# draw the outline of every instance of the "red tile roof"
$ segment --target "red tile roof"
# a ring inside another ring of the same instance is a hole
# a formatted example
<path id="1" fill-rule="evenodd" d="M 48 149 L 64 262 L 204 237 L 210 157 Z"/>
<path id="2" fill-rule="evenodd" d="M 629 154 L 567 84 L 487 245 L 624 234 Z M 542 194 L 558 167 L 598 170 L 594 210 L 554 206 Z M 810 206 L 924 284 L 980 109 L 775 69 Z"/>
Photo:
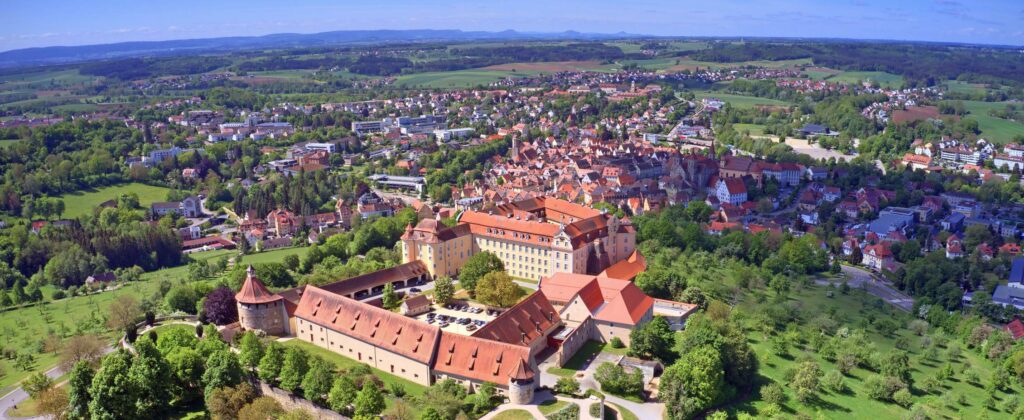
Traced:
<path id="1" fill-rule="evenodd" d="M 392 352 L 422 363 L 430 363 L 440 334 L 440 329 L 416 320 L 367 304 L 338 295 L 313 286 L 306 286 L 295 313 L 296 317 L 309 321 L 372 345 Z"/>
<path id="2" fill-rule="evenodd" d="M 241 288 L 235 297 L 237 302 L 245 304 L 257 304 L 273 302 L 282 299 L 281 296 L 270 292 L 255 275 L 253 267 L 250 265 L 247 270 L 247 276 Z"/>
<path id="3" fill-rule="evenodd" d="M 1004 329 L 1006 331 L 1012 336 L 1014 340 L 1017 340 L 1024 336 L 1024 323 L 1021 322 L 1019 318 L 1015 318 L 1015 319 L 1005 326 Z"/>
<path id="4" fill-rule="evenodd" d="M 476 331 L 472 336 L 517 345 L 529 345 L 536 340 L 544 338 L 544 332 L 561 321 L 560 317 L 544 294 L 538 291 L 527 297 Z"/>
<path id="5" fill-rule="evenodd" d="M 638 250 L 634 250 L 634 252 L 627 258 L 616 263 L 599 274 L 602 277 L 607 277 L 624 280 L 632 280 L 640 273 L 644 272 L 647 267 L 645 258 Z"/>
<path id="6" fill-rule="evenodd" d="M 636 325 L 653 306 L 654 300 L 642 292 L 635 284 L 630 281 L 611 278 L 569 273 L 556 273 L 550 277 L 542 279 L 540 286 L 541 292 L 553 300 L 560 302 L 569 302 L 578 294 L 584 301 L 594 318 L 599 320 L 623 324 Z M 591 290 L 596 285 L 599 290 Z M 599 297 L 601 302 L 595 302 Z"/>
<path id="7" fill-rule="evenodd" d="M 436 371 L 481 382 L 489 382 L 501 385 L 506 384 L 510 378 L 521 380 L 532 378 L 534 373 L 525 360 L 530 359 L 530 349 L 526 347 L 457 334 L 442 331 L 436 357 L 432 367 Z"/>

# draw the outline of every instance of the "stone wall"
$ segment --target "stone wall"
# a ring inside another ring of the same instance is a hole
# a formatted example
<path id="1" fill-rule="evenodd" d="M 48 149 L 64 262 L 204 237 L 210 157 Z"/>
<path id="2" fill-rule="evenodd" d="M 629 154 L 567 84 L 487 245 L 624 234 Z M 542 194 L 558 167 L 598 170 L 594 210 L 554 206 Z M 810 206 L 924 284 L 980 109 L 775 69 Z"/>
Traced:
<path id="1" fill-rule="evenodd" d="M 559 351 L 556 355 L 556 362 L 559 367 L 563 367 L 579 350 L 581 347 L 591 340 L 600 341 L 601 337 L 592 318 L 588 317 L 585 321 L 575 327 L 574 331 L 563 341 Z"/>
<path id="2" fill-rule="evenodd" d="M 290 411 L 302 409 L 312 415 L 314 419 L 333 420 L 347 420 L 350 419 L 338 413 L 315 405 L 309 401 L 291 394 L 286 391 L 279 388 L 275 388 L 260 380 L 259 387 L 261 395 L 272 398 L 278 402 L 285 410 Z"/>
<path id="3" fill-rule="evenodd" d="M 238 304 L 239 321 L 242 327 L 246 330 L 262 330 L 268 334 L 273 335 L 283 335 L 285 332 L 285 324 L 283 304 L 280 300 L 272 303 L 256 304 Z"/>

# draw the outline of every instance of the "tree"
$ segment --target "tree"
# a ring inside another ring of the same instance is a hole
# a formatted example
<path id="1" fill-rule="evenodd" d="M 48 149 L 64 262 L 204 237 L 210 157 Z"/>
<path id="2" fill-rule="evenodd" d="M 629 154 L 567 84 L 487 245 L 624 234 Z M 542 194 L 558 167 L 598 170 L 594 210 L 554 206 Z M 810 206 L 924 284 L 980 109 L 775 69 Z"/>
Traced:
<path id="1" fill-rule="evenodd" d="M 283 261 L 283 265 L 289 270 L 294 271 L 298 269 L 300 264 L 300 261 L 298 256 L 294 254 L 291 254 L 284 257 Z"/>
<path id="2" fill-rule="evenodd" d="M 213 390 L 208 394 L 206 405 L 209 412 L 214 420 L 221 420 L 234 419 L 243 408 L 255 399 L 256 393 L 253 387 L 248 382 L 243 382 L 235 386 L 230 386 L 220 387 Z"/>
<path id="3" fill-rule="evenodd" d="M 444 420 L 440 413 L 436 409 L 429 407 L 420 415 L 420 420 Z"/>
<path id="4" fill-rule="evenodd" d="M 53 386 L 53 380 L 42 372 L 38 372 L 32 375 L 31 375 L 24 380 L 22 387 L 30 397 L 35 398 L 41 393 L 52 388 Z"/>
<path id="5" fill-rule="evenodd" d="M 238 321 L 237 304 L 234 297 L 235 293 L 229 288 L 225 287 L 220 287 L 207 294 L 203 307 L 205 313 L 208 320 L 216 325 L 226 325 Z"/>
<path id="6" fill-rule="evenodd" d="M 207 360 L 206 369 L 203 375 L 202 380 L 204 387 L 204 394 L 209 398 L 215 389 L 226 387 L 233 387 L 241 382 L 242 369 L 237 357 L 234 353 L 229 350 L 220 350 L 211 354 Z"/>
<path id="7" fill-rule="evenodd" d="M 190 402 L 201 397 L 202 388 L 202 379 L 205 372 L 205 366 L 206 360 L 199 352 L 192 348 L 188 347 L 179 347 L 170 351 L 167 356 L 167 361 L 171 370 L 175 389 L 175 393 L 182 402 Z"/>
<path id="8" fill-rule="evenodd" d="M 401 399 L 396 399 L 393 403 L 392 407 L 386 410 L 383 417 L 394 420 L 414 420 L 413 412 L 408 403 Z"/>
<path id="9" fill-rule="evenodd" d="M 486 413 L 492 410 L 496 404 L 494 404 L 494 397 L 496 392 L 494 383 L 485 382 L 478 388 L 476 393 L 472 396 L 473 411 L 477 413 Z"/>
<path id="10" fill-rule="evenodd" d="M 245 331 L 239 342 L 239 360 L 242 366 L 254 372 L 259 365 L 264 355 L 264 350 L 263 345 L 259 338 L 252 331 Z"/>
<path id="11" fill-rule="evenodd" d="M 258 397 L 250 403 L 243 407 L 238 413 L 238 420 L 263 420 L 276 419 L 286 413 L 284 409 L 275 399 L 268 397 Z"/>
<path id="12" fill-rule="evenodd" d="M 671 362 L 678 356 L 674 353 L 675 339 L 675 334 L 671 329 L 666 319 L 661 316 L 655 316 L 653 320 L 630 332 L 630 344 L 629 355 L 642 358 L 649 360 L 655 357 L 665 363 Z"/>
<path id="13" fill-rule="evenodd" d="M 297 391 L 308 368 L 307 357 L 306 353 L 301 349 L 293 347 L 289 347 L 285 353 L 284 362 L 280 372 L 280 387 L 283 389 L 293 393 Z"/>
<path id="14" fill-rule="evenodd" d="M 389 310 L 392 310 L 398 307 L 402 303 L 399 297 L 396 293 L 394 287 L 392 283 L 387 283 L 384 287 L 382 298 L 382 307 Z"/>
<path id="15" fill-rule="evenodd" d="M 760 391 L 761 399 L 770 404 L 780 405 L 785 402 L 785 394 L 781 386 L 774 382 L 769 384 L 762 386 Z"/>
<path id="16" fill-rule="evenodd" d="M 795 374 L 790 382 L 790 387 L 794 389 L 798 400 L 802 402 L 807 402 L 817 394 L 819 387 L 819 378 L 821 374 L 820 368 L 817 363 L 810 361 L 799 363 Z"/>
<path id="17" fill-rule="evenodd" d="M 197 303 L 201 297 L 191 285 L 182 284 L 174 287 L 164 296 L 164 304 L 167 309 L 173 312 L 178 311 L 194 315 L 197 311 Z"/>
<path id="18" fill-rule="evenodd" d="M 341 413 L 346 413 L 350 405 L 354 404 L 358 391 L 356 385 L 352 378 L 348 375 L 342 375 L 335 378 L 328 397 L 328 401 L 331 409 Z"/>
<path id="19" fill-rule="evenodd" d="M 170 405 L 171 397 L 170 387 L 172 383 L 172 374 L 170 366 L 164 357 L 158 350 L 155 344 L 147 337 L 143 337 L 135 342 L 136 357 L 129 372 L 129 376 L 138 392 L 138 398 L 136 402 L 137 414 L 142 417 L 153 417 L 167 409 Z"/>
<path id="20" fill-rule="evenodd" d="M 506 308 L 515 305 L 519 300 L 523 292 L 507 273 L 503 272 L 492 272 L 485 275 L 479 280 L 476 286 L 476 297 L 479 302 L 489 305 Z"/>
<path id="21" fill-rule="evenodd" d="M 451 278 L 446 276 L 442 276 L 435 280 L 434 289 L 434 299 L 435 303 L 442 306 L 448 304 L 454 296 L 455 289 L 454 288 L 454 284 Z"/>
<path id="22" fill-rule="evenodd" d="M 90 389 L 94 374 L 93 368 L 87 361 L 80 361 L 74 365 L 70 373 L 68 381 L 69 395 L 67 410 L 67 417 L 75 419 L 78 418 L 87 418 L 89 414 Z"/>
<path id="23" fill-rule="evenodd" d="M 383 395 L 375 383 L 371 381 L 366 381 L 357 396 L 354 403 L 355 407 L 355 415 L 357 418 L 362 417 L 371 417 L 379 415 L 384 409 L 386 405 Z"/>
<path id="24" fill-rule="evenodd" d="M 678 361 L 665 370 L 661 379 L 660 394 L 668 409 L 670 418 L 688 418 L 714 405 L 720 398 L 725 383 L 722 362 L 719 352 L 709 346 L 703 346 L 682 355 Z"/>
<path id="25" fill-rule="evenodd" d="M 69 396 L 67 391 L 61 388 L 51 388 L 39 394 L 36 398 L 39 413 L 48 418 L 57 419 L 65 418 L 64 413 L 66 413 L 69 406 Z"/>
<path id="26" fill-rule="evenodd" d="M 643 381 L 642 374 L 638 369 L 627 373 L 623 367 L 609 362 L 605 362 L 598 366 L 593 378 L 600 384 L 602 390 L 616 395 L 627 396 L 637 396 L 643 391 Z"/>
<path id="27" fill-rule="evenodd" d="M 308 370 L 304 376 L 301 384 L 305 398 L 317 404 L 322 405 L 326 403 L 326 398 L 332 387 L 333 366 L 322 358 L 318 357 L 313 357 Z"/>
<path id="28" fill-rule="evenodd" d="M 263 356 L 260 360 L 259 367 L 259 375 L 260 379 L 273 385 L 277 383 L 285 358 L 285 350 L 282 345 L 276 342 L 271 342 L 266 348 Z"/>
<path id="29" fill-rule="evenodd" d="M 459 280 L 462 288 L 475 293 L 476 289 L 477 283 L 481 278 L 490 273 L 504 271 L 505 267 L 501 260 L 493 253 L 486 251 L 482 251 L 470 257 L 462 267 L 459 273 Z"/>
<path id="30" fill-rule="evenodd" d="M 89 417 L 95 420 L 136 418 L 136 404 L 138 392 L 130 378 L 129 373 L 133 360 L 132 354 L 124 349 L 120 349 L 105 358 L 99 370 L 93 379 L 89 392 L 91 399 L 89 405 Z"/>
<path id="31" fill-rule="evenodd" d="M 109 328 L 116 331 L 125 331 L 129 326 L 134 326 L 142 315 L 138 300 L 133 295 L 125 293 L 118 296 L 111 304 L 109 308 L 109 316 L 107 322 Z"/>

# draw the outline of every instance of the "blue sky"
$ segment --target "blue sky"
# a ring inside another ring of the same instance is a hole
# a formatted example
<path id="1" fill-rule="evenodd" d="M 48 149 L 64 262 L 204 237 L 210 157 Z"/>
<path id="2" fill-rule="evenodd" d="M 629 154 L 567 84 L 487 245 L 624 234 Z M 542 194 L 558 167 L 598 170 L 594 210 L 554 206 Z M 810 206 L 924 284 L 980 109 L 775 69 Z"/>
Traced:
<path id="1" fill-rule="evenodd" d="M 0 50 L 57 45 L 77 45 L 131 41 L 178 39 L 293 32 L 306 33 L 351 29 L 454 29 L 498 31 L 508 29 L 538 32 L 571 30 L 608 33 L 623 31 L 653 35 L 829 37 L 943 41 L 1024 45 L 1024 0 L 807 0 L 785 1 L 763 0 L 642 0 L 620 1 L 594 0 L 374 0 L 368 1 L 282 0 L 4 0 L 0 10 Z"/>

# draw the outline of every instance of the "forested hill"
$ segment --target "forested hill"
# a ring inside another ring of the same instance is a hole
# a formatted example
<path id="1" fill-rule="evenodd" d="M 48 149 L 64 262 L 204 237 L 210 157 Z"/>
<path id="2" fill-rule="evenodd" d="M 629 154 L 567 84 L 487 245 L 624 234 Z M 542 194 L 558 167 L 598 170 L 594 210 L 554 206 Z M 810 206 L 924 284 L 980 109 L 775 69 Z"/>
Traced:
<path id="1" fill-rule="evenodd" d="M 198 39 L 136 42 L 78 46 L 60 46 L 22 49 L 0 52 L 0 67 L 11 67 L 29 65 L 56 64 L 102 59 L 162 55 L 176 55 L 209 51 L 228 51 L 255 48 L 276 48 L 322 46 L 349 44 L 444 41 L 556 39 L 575 40 L 590 40 L 632 38 L 641 36 L 626 33 L 604 34 L 569 31 L 558 33 L 526 33 L 509 30 L 498 32 L 425 29 L 427 30 L 374 30 L 336 31 L 308 34 L 285 33 L 246 37 L 229 37 Z"/>

